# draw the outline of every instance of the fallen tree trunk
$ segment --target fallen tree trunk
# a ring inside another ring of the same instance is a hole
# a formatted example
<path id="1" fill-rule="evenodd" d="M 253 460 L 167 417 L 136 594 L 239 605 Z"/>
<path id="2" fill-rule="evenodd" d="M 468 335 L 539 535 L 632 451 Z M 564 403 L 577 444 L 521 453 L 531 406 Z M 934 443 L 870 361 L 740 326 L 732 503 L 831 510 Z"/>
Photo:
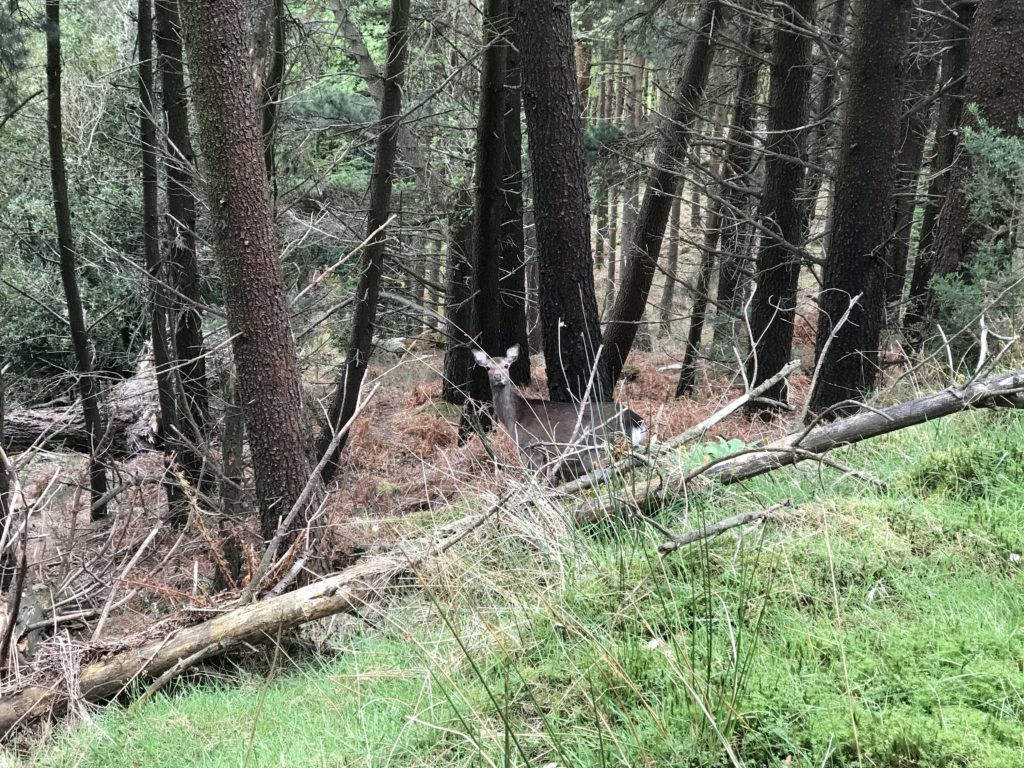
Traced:
<path id="1" fill-rule="evenodd" d="M 66 711 L 72 696 L 89 701 L 107 700 L 120 694 L 134 681 L 154 678 L 169 672 L 176 674 L 208 657 L 260 637 L 271 637 L 310 621 L 343 612 L 354 613 L 385 594 L 402 574 L 408 573 L 417 563 L 448 549 L 488 519 L 504 502 L 499 502 L 485 512 L 463 518 L 440 529 L 444 538 L 435 545 L 424 548 L 418 556 L 384 555 L 347 569 L 339 574 L 280 596 L 240 607 L 198 624 L 177 629 L 166 636 L 82 665 L 77 678 L 77 690 L 71 692 L 59 681 L 30 685 L 12 690 L 0 690 L 0 741 L 9 737 L 15 729 L 40 719 L 59 715 Z"/>
<path id="2" fill-rule="evenodd" d="M 104 440 L 104 453 L 113 458 L 124 458 L 145 450 L 153 450 L 157 444 L 158 414 L 156 382 L 151 362 L 145 361 L 135 376 L 119 383 L 112 390 L 103 408 Z M 81 406 L 77 404 L 47 408 L 9 410 L 7 414 L 2 446 L 8 454 L 18 453 L 35 448 L 54 451 L 59 450 L 90 454 L 90 435 L 86 428 Z"/>
<path id="3" fill-rule="evenodd" d="M 592 522 L 611 516 L 624 507 L 649 511 L 675 496 L 700 494 L 713 482 L 729 484 L 747 480 L 773 470 L 814 458 L 830 450 L 968 410 L 986 408 L 1024 408 L 1024 371 L 1017 371 L 958 386 L 954 385 L 940 392 L 881 409 L 870 409 L 841 420 L 797 432 L 765 446 L 720 459 L 691 472 L 680 469 L 663 474 L 656 474 L 631 484 L 623 491 L 583 501 L 572 512 L 576 522 Z"/>

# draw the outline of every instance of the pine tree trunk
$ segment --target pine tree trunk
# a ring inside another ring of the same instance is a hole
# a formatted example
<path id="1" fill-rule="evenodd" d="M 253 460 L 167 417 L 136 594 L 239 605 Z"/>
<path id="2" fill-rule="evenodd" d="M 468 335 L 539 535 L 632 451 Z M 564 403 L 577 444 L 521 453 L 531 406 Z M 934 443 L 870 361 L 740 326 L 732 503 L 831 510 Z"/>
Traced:
<path id="1" fill-rule="evenodd" d="M 904 289 L 914 215 L 918 200 L 917 192 L 930 120 L 930 109 L 920 105 L 927 102 L 935 87 L 939 61 L 939 40 L 937 19 L 942 10 L 942 0 L 931 0 L 915 12 L 911 47 L 901 105 L 903 116 L 898 144 L 897 175 L 893 212 L 893 235 L 888 247 L 885 287 L 886 305 L 896 308 L 892 319 L 898 320 L 898 308 Z"/>
<path id="2" fill-rule="evenodd" d="M 976 6 L 973 2 L 962 2 L 958 5 L 956 17 L 949 20 L 946 33 L 947 47 L 942 59 L 940 81 L 946 89 L 939 103 L 933 142 L 933 155 L 930 166 L 931 177 L 924 209 L 906 316 L 904 322 L 905 327 L 912 329 L 920 325 L 921 319 L 919 298 L 925 294 L 931 275 L 932 248 L 934 240 L 934 228 L 945 197 L 950 173 L 959 141 L 959 128 L 963 111 L 965 82 L 970 50 L 970 34 Z"/>
<path id="3" fill-rule="evenodd" d="M 8 465 L 9 457 L 0 456 L 0 537 L 3 531 L 8 530 L 7 525 L 10 513 L 9 495 L 10 489 L 10 469 Z M 0 365 L 0 450 L 6 444 L 5 429 L 6 384 L 4 366 Z M 0 553 L 0 593 L 6 591 L 12 571 L 10 565 L 11 559 L 5 547 Z"/>
<path id="4" fill-rule="evenodd" d="M 94 520 L 106 515 L 106 505 L 96 505 L 107 491 L 106 469 L 103 462 L 104 446 L 104 430 L 99 405 L 98 388 L 92 365 L 92 350 L 77 275 L 77 256 L 73 239 L 64 153 L 62 122 L 60 1 L 46 0 L 46 67 L 47 89 L 47 127 L 51 178 L 56 224 L 61 277 L 68 313 L 68 322 L 76 364 L 76 369 L 85 422 L 90 435 L 90 466 L 91 515 Z"/>
<path id="5" fill-rule="evenodd" d="M 1024 137 L 1020 121 L 1024 111 L 1024 12 L 1024 0 L 983 0 L 977 7 L 972 29 L 971 48 L 965 94 L 966 102 L 977 106 L 978 116 L 990 127 L 1008 136 Z M 923 326 L 936 314 L 935 296 L 928 286 L 931 277 L 965 272 L 977 244 L 1010 226 L 1015 214 L 1011 211 L 996 211 L 983 222 L 971 210 L 967 192 L 967 184 L 972 172 L 970 157 L 965 151 L 956 156 L 950 176 L 948 189 L 935 229 L 935 249 L 929 265 L 922 267 L 923 290 L 917 341 L 923 337 Z M 1010 238 L 1003 237 L 1003 245 L 1006 250 L 1006 265 L 1010 268 Z M 964 126 L 977 127 L 977 122 L 972 114 L 964 117 Z M 930 273 L 925 281 L 925 270 L 930 268 Z"/>
<path id="6" fill-rule="evenodd" d="M 138 82 L 140 106 L 140 136 L 142 179 L 142 228 L 145 263 L 150 276 L 150 315 L 152 348 L 160 409 L 161 433 L 164 439 L 165 455 L 169 458 L 179 453 L 180 442 L 173 372 L 168 342 L 166 308 L 171 305 L 167 291 L 168 277 L 160 252 L 157 147 L 153 91 L 153 12 L 151 0 L 138 0 Z M 168 502 L 168 519 L 176 526 L 183 527 L 188 518 L 188 506 L 177 480 L 170 474 L 164 486 Z"/>
<path id="7" fill-rule="evenodd" d="M 701 258 L 685 351 L 675 394 L 676 398 L 688 396 L 692 393 L 696 380 L 697 366 L 705 322 L 711 282 L 714 270 L 716 252 L 721 232 L 721 203 L 714 202 L 708 212 Z"/>
<path id="8" fill-rule="evenodd" d="M 529 340 L 527 335 L 525 242 L 523 212 L 521 71 L 518 47 L 511 45 L 507 47 L 506 62 L 504 118 L 503 178 L 501 189 L 502 200 L 500 277 L 499 282 L 500 304 L 500 338 L 499 349 L 502 353 L 515 344 L 519 344 L 523 353 L 510 368 L 510 377 L 515 384 L 524 385 L 530 382 Z M 517 0 L 510 0 L 507 12 L 510 19 L 515 15 Z"/>
<path id="9" fill-rule="evenodd" d="M 447 344 L 444 359 L 444 372 L 442 386 L 442 400 L 461 407 L 469 396 L 469 387 L 474 363 L 471 350 L 472 272 L 469 255 L 472 247 L 473 224 L 471 214 L 462 206 L 456 205 L 449 218 L 449 238 L 446 268 L 445 314 L 447 330 Z"/>
<path id="10" fill-rule="evenodd" d="M 612 380 L 606 354 L 597 359 L 600 334 L 590 241 L 589 201 L 583 150 L 581 113 L 573 57 L 572 28 L 568 4 L 554 4 L 541 0 L 521 0 L 516 19 L 516 39 L 532 43 L 521 47 L 523 98 L 527 121 L 540 271 L 540 297 L 545 359 L 551 401 L 568 402 L 586 398 L 592 368 L 596 373 L 589 398 L 599 400 L 612 397 Z"/>
<path id="11" fill-rule="evenodd" d="M 773 233 L 763 234 L 756 266 L 756 288 L 751 305 L 750 323 L 753 348 L 747 360 L 747 379 L 750 387 L 756 387 L 776 373 L 792 359 L 792 342 L 798 284 L 801 264 L 793 249 L 803 246 L 804 209 L 797 199 L 804 177 L 802 162 L 805 150 L 811 67 L 812 38 L 800 28 L 814 23 L 816 0 L 793 0 L 789 4 L 777 6 L 777 18 L 770 77 L 765 184 L 759 214 L 761 225 Z M 787 401 L 787 384 L 784 380 L 764 394 L 764 398 L 783 403 Z M 766 404 L 758 402 L 748 405 L 749 412 L 767 412 Z"/>
<path id="12" fill-rule="evenodd" d="M 822 169 L 826 167 L 834 140 L 834 114 L 838 101 L 837 89 L 839 73 L 832 53 L 826 52 L 821 55 L 824 61 L 821 67 L 818 102 L 814 111 L 814 123 L 808 145 L 807 156 L 812 166 L 807 172 L 803 231 L 804 241 L 808 238 L 817 213 L 819 195 L 823 180 Z M 842 51 L 850 0 L 834 0 L 827 39 L 833 51 Z"/>
<path id="13" fill-rule="evenodd" d="M 501 349 L 500 264 L 502 243 L 501 229 L 505 200 L 502 190 L 505 166 L 504 117 L 506 102 L 505 92 L 507 17 L 506 0 L 485 0 L 483 18 L 483 37 L 485 49 L 480 80 L 474 180 L 474 225 L 472 249 L 473 299 L 472 326 L 476 345 L 490 356 L 501 356 L 505 350 Z M 471 391 L 472 399 L 478 403 L 491 402 L 491 391 L 486 371 L 475 364 L 472 368 Z"/>
<path id="14" fill-rule="evenodd" d="M 176 413 L 179 433 L 178 460 L 187 479 L 194 485 L 201 484 L 203 463 L 200 447 L 206 439 L 209 395 L 203 337 L 202 317 L 197 306 L 201 298 L 201 278 L 196 249 L 196 200 L 191 186 L 196 183 L 195 162 L 189 127 L 188 98 L 184 80 L 182 39 L 176 0 L 154 0 L 156 22 L 155 35 L 161 81 L 161 95 L 166 127 L 166 240 L 169 244 L 169 268 L 172 288 L 169 309 L 178 398 Z"/>
<path id="15" fill-rule="evenodd" d="M 751 271 L 747 263 L 750 225 L 747 219 L 752 203 L 751 196 L 742 191 L 751 184 L 754 160 L 753 156 L 755 119 L 757 111 L 757 93 L 762 61 L 756 52 L 759 48 L 757 29 L 751 21 L 744 33 L 743 41 L 747 49 L 754 52 L 743 57 L 738 75 L 730 134 L 723 161 L 725 186 L 720 193 L 726 204 L 722 211 L 721 258 L 717 290 L 718 311 L 738 315 L 744 299 L 744 286 Z"/>
<path id="16" fill-rule="evenodd" d="M 265 182 L 263 146 L 251 82 L 242 16 L 243 0 L 181 0 L 180 5 L 200 139 L 204 155 L 215 252 L 220 269 L 240 392 L 245 410 L 263 535 L 267 540 L 273 536 L 280 520 L 299 499 L 310 473 L 307 432 L 302 411 L 294 343 Z M 299 514 L 296 525 L 300 530 L 309 520 L 308 514 Z"/>
<path id="17" fill-rule="evenodd" d="M 810 396 L 809 413 L 834 418 L 856 409 L 856 404 L 839 404 L 862 397 L 874 385 L 884 310 L 884 259 L 881 251 L 890 232 L 892 196 L 895 182 L 895 155 L 900 127 L 900 69 L 909 38 L 912 0 L 863 0 L 854 43 L 846 115 L 837 170 L 833 220 L 828 257 L 823 274 L 824 285 L 819 302 L 820 314 L 816 340 L 817 382 Z M 841 327 L 836 327 L 848 309 L 849 318 Z M 859 296 L 857 304 L 851 308 L 852 299 Z"/>
<path id="18" fill-rule="evenodd" d="M 668 229 L 669 240 L 665 268 L 665 280 L 660 305 L 660 320 L 659 337 L 664 337 L 669 335 L 671 331 L 671 325 L 675 315 L 674 304 L 674 295 L 677 278 L 680 235 L 681 196 L 677 195 L 673 202 Z"/>
<path id="19" fill-rule="evenodd" d="M 326 424 L 318 438 L 317 455 L 326 455 L 337 430 L 344 426 L 355 414 L 362 384 L 371 354 L 386 247 L 386 233 L 382 229 L 390 216 L 398 138 L 402 108 L 402 97 L 408 57 L 408 32 L 410 0 L 392 0 L 384 81 L 384 96 L 380 116 L 381 129 L 378 136 L 375 160 L 370 183 L 370 208 L 367 220 L 367 236 L 377 232 L 363 250 L 360 276 L 356 294 L 356 304 L 344 367 L 339 373 Z M 325 483 L 332 481 L 338 465 L 338 458 L 347 441 L 347 435 L 338 442 L 321 474 Z"/>
<path id="20" fill-rule="evenodd" d="M 704 0 L 700 8 L 696 32 L 682 73 L 676 85 L 671 116 L 661 125 L 662 135 L 655 153 L 654 168 L 649 177 L 638 220 L 628 243 L 628 260 L 619 291 L 603 335 L 603 341 L 610 364 L 613 381 L 618 376 L 631 348 L 646 306 L 673 200 L 678 190 L 678 170 L 688 147 L 690 131 L 698 117 L 715 51 L 717 36 L 724 22 L 724 4 L 716 0 Z"/>

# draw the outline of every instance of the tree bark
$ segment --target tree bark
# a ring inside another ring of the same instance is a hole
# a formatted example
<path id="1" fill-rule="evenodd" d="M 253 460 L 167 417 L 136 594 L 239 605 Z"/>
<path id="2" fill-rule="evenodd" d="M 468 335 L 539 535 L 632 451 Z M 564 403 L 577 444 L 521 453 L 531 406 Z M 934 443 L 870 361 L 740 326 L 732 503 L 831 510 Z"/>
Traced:
<path id="1" fill-rule="evenodd" d="M 581 113 L 573 56 L 572 29 L 568 4 L 534 0 L 521 0 L 515 22 L 516 39 L 531 42 L 521 47 L 523 94 L 529 139 L 540 272 L 540 297 L 545 359 L 550 399 L 563 403 L 586 398 L 591 369 L 597 371 L 589 397 L 596 400 L 611 398 L 613 381 L 605 353 L 598 358 L 600 334 L 590 241 L 590 220 L 586 170 L 584 162 Z"/>
<path id="2" fill-rule="evenodd" d="M 743 56 L 738 76 L 729 141 L 723 160 L 724 174 L 721 196 L 725 203 L 722 209 L 721 257 L 717 290 L 717 311 L 739 314 L 745 295 L 744 285 L 751 271 L 747 264 L 750 228 L 746 216 L 752 204 L 752 196 L 743 190 L 749 188 L 757 159 L 753 156 L 755 119 L 757 112 L 757 93 L 762 62 L 759 53 L 759 34 L 752 20 L 748 25 L 742 40 L 750 53 Z"/>
<path id="3" fill-rule="evenodd" d="M 698 117 L 719 34 L 724 21 L 725 5 L 717 0 L 703 0 L 693 41 L 688 51 L 683 71 L 676 85 L 670 119 L 661 125 L 662 135 L 655 153 L 654 167 L 648 180 L 638 220 L 629 241 L 627 263 L 620 288 L 603 335 L 613 381 L 618 377 L 632 345 L 645 309 L 673 199 L 677 192 L 679 166 L 686 153 L 692 128 Z"/>
<path id="4" fill-rule="evenodd" d="M 203 480 L 203 458 L 200 448 L 207 435 L 209 396 L 202 317 L 197 307 L 203 290 L 196 248 L 196 198 L 191 186 L 196 183 L 195 162 L 189 126 L 188 99 L 183 70 L 183 50 L 177 0 L 155 0 L 156 27 L 155 32 L 166 134 L 165 170 L 167 181 L 166 239 L 169 244 L 169 261 L 170 282 L 174 289 L 169 298 L 169 310 L 178 399 L 176 410 L 178 435 L 177 457 L 186 477 L 195 486 Z"/>
<path id="5" fill-rule="evenodd" d="M 273 219 L 265 185 L 266 171 L 256 103 L 248 72 L 248 60 L 242 16 L 243 0 L 181 0 L 180 5 L 201 144 L 204 154 L 215 253 L 220 269 L 239 387 L 245 409 L 263 536 L 269 540 L 277 530 L 279 518 L 287 514 L 302 494 L 310 472 L 307 432 L 303 417 L 293 335 L 277 251 Z M 317 498 L 296 520 L 298 530 L 308 523 L 308 509 L 316 507 Z"/>
<path id="6" fill-rule="evenodd" d="M 370 358 L 385 254 L 386 236 L 382 229 L 390 215 L 392 189 L 394 180 L 398 133 L 401 125 L 402 99 L 408 53 L 409 0 L 392 0 L 384 83 L 384 93 L 375 161 L 370 184 L 370 209 L 367 221 L 367 234 L 377 233 L 364 248 L 352 327 L 344 366 L 339 374 L 327 421 L 318 439 L 317 452 L 320 456 L 326 454 L 336 433 L 356 412 L 361 386 Z M 337 469 L 339 457 L 348 436 L 342 438 L 333 451 L 321 474 L 325 483 L 330 483 Z"/>
<path id="7" fill-rule="evenodd" d="M 962 2 L 957 6 L 956 16 L 948 22 L 947 47 L 942 59 L 940 80 L 946 90 L 939 103 L 933 143 L 934 153 L 931 162 L 931 179 L 922 216 L 922 221 L 904 326 L 910 330 L 912 344 L 916 346 L 919 339 L 915 339 L 923 319 L 921 301 L 932 275 L 932 256 L 935 227 L 944 200 L 959 139 L 958 129 L 960 125 L 964 102 L 963 97 L 970 50 L 970 32 L 976 7 L 975 2 Z"/>
<path id="8" fill-rule="evenodd" d="M 990 127 L 1010 136 L 1024 136 L 1020 123 L 1024 110 L 1024 28 L 1024 0 L 981 0 L 975 13 L 965 95 L 967 102 L 977 106 L 977 114 Z M 934 294 L 927 286 L 931 278 L 965 271 L 977 243 L 990 238 L 989 232 L 998 232 L 1010 223 L 1014 215 L 1011 211 L 1000 212 L 984 221 L 972 213 L 967 193 L 967 185 L 972 173 L 971 158 L 966 152 L 960 152 L 954 163 L 945 200 L 935 229 L 935 248 L 921 303 L 922 324 L 933 318 L 937 309 Z M 966 127 L 978 127 L 974 115 L 966 115 L 963 122 Z"/>
<path id="9" fill-rule="evenodd" d="M 811 60 L 812 40 L 807 27 L 814 24 L 816 0 L 793 0 L 778 7 L 770 76 L 765 183 L 759 214 L 761 225 L 772 234 L 763 233 L 756 265 L 756 286 L 750 313 L 751 352 L 746 362 L 747 376 L 751 386 L 759 385 L 792 359 L 792 343 L 798 285 L 801 265 L 793 250 L 803 246 L 804 208 L 797 199 L 804 179 L 803 160 L 805 156 L 807 134 L 808 98 L 812 71 Z M 784 379 L 765 394 L 766 399 L 786 404 L 788 397 L 788 384 Z M 762 401 L 748 404 L 748 413 L 768 413 L 771 408 Z"/>
<path id="10" fill-rule="evenodd" d="M 507 47 L 505 84 L 503 166 L 500 265 L 499 293 L 500 303 L 500 341 L 498 349 L 501 354 L 516 343 L 524 352 L 529 349 L 526 312 L 526 276 L 525 243 L 523 209 L 521 71 L 518 47 L 514 44 Z M 527 385 L 531 379 L 529 356 L 522 353 L 510 368 L 510 379 L 517 385 Z M 518 0 L 510 0 L 507 10 L 509 20 L 513 18 Z"/>
<path id="11" fill-rule="evenodd" d="M 660 318 L 659 337 L 668 336 L 671 332 L 671 325 L 675 315 L 674 304 L 674 295 L 677 279 L 680 236 L 681 194 L 677 194 L 672 205 L 668 229 L 668 250 L 665 266 L 665 280 L 660 305 Z"/>
<path id="12" fill-rule="evenodd" d="M 160 413 L 161 434 L 166 436 L 165 456 L 172 463 L 180 441 L 177 417 L 177 399 L 174 384 L 173 369 L 167 336 L 166 310 L 168 306 L 167 275 L 160 252 L 157 147 L 153 91 L 153 15 L 152 0 L 138 0 L 138 80 L 140 111 L 140 135 L 142 178 L 142 228 L 145 263 L 150 276 L 150 308 L 151 338 Z M 181 489 L 173 474 L 169 474 L 168 481 L 164 485 L 168 503 L 168 519 L 176 526 L 183 527 L 188 518 L 188 507 Z"/>
<path id="13" fill-rule="evenodd" d="M 480 80 L 474 179 L 474 216 L 472 249 L 473 299 L 472 325 L 475 343 L 490 356 L 502 356 L 500 321 L 500 263 L 502 243 L 501 230 L 505 199 L 502 189 L 505 162 L 504 119 L 506 101 L 505 84 L 508 18 L 505 0 L 486 0 L 483 9 L 483 38 L 485 49 Z M 478 403 L 491 402 L 491 392 L 486 372 L 482 367 L 473 365 L 471 369 L 471 398 Z"/>
<path id="14" fill-rule="evenodd" d="M 474 362 L 471 349 L 472 273 L 470 258 L 473 229 L 472 216 L 465 206 L 456 204 L 449 214 L 449 239 L 447 256 L 445 310 L 447 333 L 447 343 L 443 366 L 442 399 L 450 404 L 462 406 L 469 396 L 469 388 Z"/>
<path id="15" fill-rule="evenodd" d="M 285 12 L 284 0 L 273 0 L 272 15 L 272 47 L 270 65 L 261 85 L 261 123 L 264 148 L 264 158 L 269 186 L 275 199 L 277 194 L 275 139 L 278 122 L 279 107 L 284 91 L 285 58 L 284 19 Z"/>
<path id="16" fill-rule="evenodd" d="M 940 40 L 937 27 L 943 4 L 941 0 L 930 0 L 916 11 L 912 27 L 913 31 L 901 108 L 903 115 L 898 143 L 897 176 L 893 210 L 893 236 L 888 246 L 887 270 L 885 285 L 886 305 L 899 308 L 905 284 L 914 215 L 918 201 L 917 193 L 931 113 L 930 106 L 922 107 L 933 93 L 938 73 Z M 898 319 L 898 308 L 892 319 Z"/>
<path id="17" fill-rule="evenodd" d="M 853 411 L 856 404 L 839 404 L 859 398 L 872 388 L 877 374 L 877 357 L 884 311 L 884 249 L 891 225 L 890 211 L 895 177 L 895 154 L 900 128 L 900 67 L 908 42 L 913 4 L 910 0 L 863 0 L 854 45 L 846 116 L 838 168 L 830 249 L 823 274 L 824 286 L 819 300 L 820 316 L 816 337 L 817 382 L 810 395 L 809 412 L 831 418 Z M 836 327 L 849 308 L 849 319 L 840 327 Z M 851 301 L 859 295 L 858 303 L 851 308 Z"/>
<path id="18" fill-rule="evenodd" d="M 77 257 L 72 232 L 63 141 L 62 121 L 60 0 L 46 0 L 46 67 L 47 89 L 47 126 L 51 180 L 55 213 L 61 278 L 68 312 L 68 323 L 74 352 L 83 413 L 90 440 L 90 480 L 92 519 L 106 516 L 106 506 L 96 504 L 107 491 L 107 478 L 103 458 L 105 450 L 104 429 L 99 406 L 98 384 L 93 371 L 93 358 L 86 317 L 77 279 Z"/>
<path id="19" fill-rule="evenodd" d="M 690 324 L 679 377 L 675 393 L 676 398 L 691 396 L 696 380 L 697 364 L 709 300 L 710 287 L 716 261 L 716 253 L 721 233 L 722 213 L 722 204 L 715 201 L 707 213 L 701 259 L 691 312 Z"/>

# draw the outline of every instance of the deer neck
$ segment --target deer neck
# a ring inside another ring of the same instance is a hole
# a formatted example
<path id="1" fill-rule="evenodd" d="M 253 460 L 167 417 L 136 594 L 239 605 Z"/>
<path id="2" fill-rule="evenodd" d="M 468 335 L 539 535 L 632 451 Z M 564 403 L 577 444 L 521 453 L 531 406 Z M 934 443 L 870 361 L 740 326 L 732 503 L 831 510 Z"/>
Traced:
<path id="1" fill-rule="evenodd" d="M 524 399 L 511 382 L 504 386 L 498 387 L 492 387 L 492 398 L 495 414 L 507 431 L 514 434 L 515 426 L 520 416 L 522 408 L 525 403 Z"/>

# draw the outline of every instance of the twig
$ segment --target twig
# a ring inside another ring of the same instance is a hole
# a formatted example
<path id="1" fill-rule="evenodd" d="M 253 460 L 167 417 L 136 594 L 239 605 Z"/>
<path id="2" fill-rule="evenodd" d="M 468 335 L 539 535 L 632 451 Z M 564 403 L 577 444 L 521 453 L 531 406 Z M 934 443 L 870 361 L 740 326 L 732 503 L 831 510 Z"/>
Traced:
<path id="1" fill-rule="evenodd" d="M 682 547 L 698 541 L 718 536 L 733 528 L 769 518 L 781 509 L 791 507 L 791 500 L 784 500 L 760 511 L 742 513 L 704 526 L 699 529 L 676 536 L 659 546 L 658 551 L 662 554 L 668 554 Z"/>

